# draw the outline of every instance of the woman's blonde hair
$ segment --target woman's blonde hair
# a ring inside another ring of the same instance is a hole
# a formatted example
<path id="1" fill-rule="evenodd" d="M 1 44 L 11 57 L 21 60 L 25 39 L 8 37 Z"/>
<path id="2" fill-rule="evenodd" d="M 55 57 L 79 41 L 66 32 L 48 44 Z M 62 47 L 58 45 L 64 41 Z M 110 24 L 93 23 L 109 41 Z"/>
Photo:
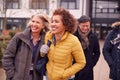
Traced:
<path id="1" fill-rule="evenodd" d="M 110 27 L 114 28 L 120 26 L 120 21 L 119 21 L 112 23 L 112 26 Z"/>

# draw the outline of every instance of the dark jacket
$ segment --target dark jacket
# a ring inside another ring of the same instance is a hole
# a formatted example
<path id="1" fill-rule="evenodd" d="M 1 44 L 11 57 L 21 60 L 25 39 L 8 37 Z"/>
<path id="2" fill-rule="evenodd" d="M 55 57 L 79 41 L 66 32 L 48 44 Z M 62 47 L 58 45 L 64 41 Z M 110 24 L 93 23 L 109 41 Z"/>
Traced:
<path id="1" fill-rule="evenodd" d="M 30 28 L 27 28 L 26 30 L 17 34 L 12 38 L 7 47 L 4 55 L 2 60 L 3 66 L 4 70 L 5 68 L 7 79 L 12 77 L 12 80 L 29 80 L 28 77 L 29 79 L 30 65 L 31 67 L 32 57 L 32 48 L 30 44 L 30 40 L 31 36 L 30 32 Z M 39 50 L 41 46 L 44 42 L 44 40 L 45 32 L 42 32 L 40 33 L 41 37 L 40 42 L 38 47 L 34 62 L 33 65 L 34 63 L 33 69 L 34 67 L 33 71 L 34 75 L 34 80 L 42 80 L 38 78 L 41 76 L 44 76 L 42 75 L 36 71 L 35 67 L 38 62 L 38 60 L 41 60 L 42 59 L 39 54 Z"/>
<path id="2" fill-rule="evenodd" d="M 120 80 L 120 24 L 116 26 L 112 29 L 114 30 L 112 30 L 107 34 L 103 48 L 103 53 L 104 57 L 108 64 L 110 68 L 110 76 L 108 76 L 114 80 Z M 119 33 L 119 41 L 118 42 L 114 44 L 114 43 L 111 42 L 116 39 L 117 39 L 118 35 Z"/>
<path id="3" fill-rule="evenodd" d="M 93 31 L 90 31 L 89 35 L 88 33 L 89 47 L 88 48 L 84 50 L 84 52 L 86 60 L 86 66 L 80 71 L 76 74 L 75 80 L 93 80 L 93 68 L 96 64 L 98 60 L 100 55 L 100 51 L 99 42 L 96 35 L 91 32 Z M 78 32 L 77 30 L 74 34 L 74 35 L 78 37 L 78 38 L 81 43 L 81 37 Z"/>

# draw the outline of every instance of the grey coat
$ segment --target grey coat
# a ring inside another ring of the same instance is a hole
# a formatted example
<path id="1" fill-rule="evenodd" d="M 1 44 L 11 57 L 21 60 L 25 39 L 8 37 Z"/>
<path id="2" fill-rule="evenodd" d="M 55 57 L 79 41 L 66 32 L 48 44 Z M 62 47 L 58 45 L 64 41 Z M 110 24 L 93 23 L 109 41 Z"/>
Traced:
<path id="1" fill-rule="evenodd" d="M 12 80 L 29 80 L 28 77 L 29 79 L 29 74 L 32 58 L 32 49 L 30 45 L 30 39 L 31 37 L 30 28 L 27 28 L 26 30 L 17 34 L 12 38 L 7 47 L 4 55 L 2 61 L 3 65 L 3 69 L 4 68 L 6 72 L 7 78 L 9 78 L 13 77 Z M 35 57 L 35 59 L 33 64 L 36 65 L 38 58 L 40 58 L 39 54 L 39 50 L 41 46 L 44 42 L 44 39 L 45 33 L 41 32 L 43 33 L 40 33 L 41 37 L 41 41 L 40 41 L 38 49 L 36 54 L 38 54 Z M 38 79 L 37 78 L 38 74 L 37 73 L 35 69 L 33 70 L 35 75 L 34 80 L 40 80 Z M 18 48 L 17 50 L 17 46 L 19 46 Z"/>

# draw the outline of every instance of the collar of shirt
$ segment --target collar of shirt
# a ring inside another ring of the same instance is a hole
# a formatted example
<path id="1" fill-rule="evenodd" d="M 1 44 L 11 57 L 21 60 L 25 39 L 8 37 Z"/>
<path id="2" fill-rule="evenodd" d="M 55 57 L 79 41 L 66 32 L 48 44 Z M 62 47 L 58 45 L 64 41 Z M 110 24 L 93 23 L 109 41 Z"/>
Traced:
<path id="1" fill-rule="evenodd" d="M 33 36 L 31 34 L 30 42 L 33 44 Z M 35 43 L 36 46 L 38 42 L 39 42 L 41 38 L 40 36 L 39 38 Z"/>

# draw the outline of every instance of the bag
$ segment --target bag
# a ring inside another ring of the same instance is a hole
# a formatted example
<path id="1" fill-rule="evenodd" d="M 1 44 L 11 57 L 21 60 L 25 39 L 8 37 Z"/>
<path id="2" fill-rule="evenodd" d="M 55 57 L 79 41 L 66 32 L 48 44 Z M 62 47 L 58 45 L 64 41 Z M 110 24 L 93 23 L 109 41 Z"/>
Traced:
<path id="1" fill-rule="evenodd" d="M 46 74 L 46 64 L 48 61 L 48 57 L 46 56 L 44 57 L 43 57 L 39 60 L 38 61 L 35 67 L 36 71 L 41 74 L 44 75 Z"/>
<path id="2" fill-rule="evenodd" d="M 46 54 L 45 57 L 41 57 L 40 61 L 39 59 L 36 66 L 35 67 L 35 68 L 40 74 L 45 75 L 46 73 L 46 65 L 48 61 L 48 58 Z M 51 43 L 48 39 L 47 43 L 48 47 L 50 47 Z"/>

